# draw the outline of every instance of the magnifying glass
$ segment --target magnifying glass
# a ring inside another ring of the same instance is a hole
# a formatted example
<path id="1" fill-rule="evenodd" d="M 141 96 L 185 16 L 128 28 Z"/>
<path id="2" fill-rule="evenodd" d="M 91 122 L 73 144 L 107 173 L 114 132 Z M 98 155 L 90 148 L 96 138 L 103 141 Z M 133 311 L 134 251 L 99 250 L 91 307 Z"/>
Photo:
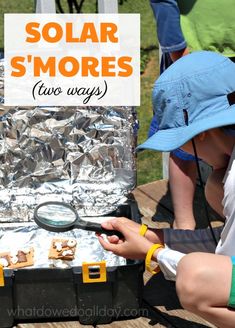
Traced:
<path id="1" fill-rule="evenodd" d="M 109 236 L 114 235 L 118 236 L 120 238 L 124 238 L 121 232 L 114 230 L 107 230 L 102 228 L 101 224 L 94 222 L 82 220 L 79 216 L 77 212 L 72 206 L 68 204 L 63 202 L 50 201 L 39 204 L 35 209 L 34 212 L 34 219 L 38 226 L 46 230 L 54 232 L 63 232 L 68 231 L 74 229 L 80 229 L 97 232 L 101 234 L 105 234 Z"/>

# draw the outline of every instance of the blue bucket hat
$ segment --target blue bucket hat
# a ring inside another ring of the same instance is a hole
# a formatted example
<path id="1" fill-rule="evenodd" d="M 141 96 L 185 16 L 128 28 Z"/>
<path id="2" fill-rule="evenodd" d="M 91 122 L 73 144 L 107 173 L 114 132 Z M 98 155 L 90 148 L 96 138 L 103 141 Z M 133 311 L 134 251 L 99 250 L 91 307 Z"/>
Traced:
<path id="1" fill-rule="evenodd" d="M 202 51 L 195 52 L 180 59 L 168 68 L 159 78 L 155 83 L 153 91 L 153 105 L 159 128 L 157 132 L 142 144 L 137 147 L 137 151 L 145 149 L 149 149 L 161 151 L 171 151 L 178 148 L 200 133 L 207 130 L 218 127 L 235 124 L 235 65 L 230 59 L 213 52 Z"/>

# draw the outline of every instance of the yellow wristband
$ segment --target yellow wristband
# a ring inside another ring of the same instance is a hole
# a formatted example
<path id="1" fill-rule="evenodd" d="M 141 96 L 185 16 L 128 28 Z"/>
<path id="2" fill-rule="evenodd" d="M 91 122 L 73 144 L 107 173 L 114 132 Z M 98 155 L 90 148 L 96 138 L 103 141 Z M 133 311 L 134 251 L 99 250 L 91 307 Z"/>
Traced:
<path id="1" fill-rule="evenodd" d="M 4 270 L 2 266 L 0 264 L 0 287 L 4 287 L 5 286 L 4 279 Z"/>
<path id="2" fill-rule="evenodd" d="M 148 225 L 144 224 L 142 224 L 140 228 L 139 233 L 141 236 L 145 236 L 146 233 L 148 228 Z"/>
<path id="3" fill-rule="evenodd" d="M 153 271 L 151 268 L 151 263 L 152 257 L 155 251 L 159 248 L 163 248 L 165 247 L 161 244 L 154 244 L 149 250 L 146 256 L 145 263 L 146 268 L 151 274 L 155 274 L 160 272 L 160 268 L 158 265 Z"/>

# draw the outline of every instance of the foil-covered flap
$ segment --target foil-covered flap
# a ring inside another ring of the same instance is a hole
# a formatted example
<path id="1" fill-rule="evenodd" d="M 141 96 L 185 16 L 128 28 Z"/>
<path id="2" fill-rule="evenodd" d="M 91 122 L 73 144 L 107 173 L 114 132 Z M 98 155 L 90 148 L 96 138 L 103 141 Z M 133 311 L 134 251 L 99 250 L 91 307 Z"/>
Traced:
<path id="1" fill-rule="evenodd" d="M 93 216 L 106 214 L 116 209 L 118 205 L 124 202 L 128 193 L 135 187 L 136 173 L 134 150 L 136 143 L 135 137 L 136 115 L 133 107 L 45 107 L 28 108 L 18 107 L 4 107 L 3 102 L 3 81 L 4 71 L 2 61 L 0 67 L 0 154 L 1 161 L 0 172 L 0 222 L 9 222 L 28 221 L 32 220 L 34 207 L 45 201 L 61 201 L 72 203 L 76 208 L 80 216 Z"/>
<path id="2" fill-rule="evenodd" d="M 67 268 L 77 266 L 81 266 L 83 262 L 98 262 L 102 260 L 105 261 L 107 266 L 117 266 L 126 265 L 126 259 L 115 255 L 113 253 L 105 251 L 101 246 L 94 232 L 89 232 L 77 229 L 71 231 L 58 234 L 58 233 L 49 232 L 36 226 L 34 223 L 23 223 L 17 224 L 13 223 L 11 224 L 2 224 L 0 231 L 0 252 L 8 252 L 13 255 L 18 253 L 19 250 L 32 249 L 34 250 L 34 261 L 33 268 L 43 268 L 54 267 Z M 54 238 L 67 239 L 72 239 L 76 240 L 76 250 L 74 258 L 72 261 L 49 259 L 49 253 L 51 244 Z M 32 266 L 28 267 L 32 269 Z"/>

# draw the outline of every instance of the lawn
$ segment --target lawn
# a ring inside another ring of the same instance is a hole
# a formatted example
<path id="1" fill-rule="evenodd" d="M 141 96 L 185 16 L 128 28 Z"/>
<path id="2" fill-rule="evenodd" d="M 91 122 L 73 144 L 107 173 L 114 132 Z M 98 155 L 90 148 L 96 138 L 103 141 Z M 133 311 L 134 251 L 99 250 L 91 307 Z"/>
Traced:
<path id="1" fill-rule="evenodd" d="M 141 76 L 141 106 L 137 108 L 140 125 L 138 139 L 138 143 L 142 142 L 146 139 L 149 125 L 151 120 L 152 113 L 151 96 L 152 87 L 155 80 L 159 73 L 158 65 L 158 48 L 156 35 L 154 18 L 149 4 L 149 0 L 122 0 L 123 4 L 119 6 L 119 12 L 124 13 L 141 13 L 141 72 L 143 73 Z M 137 184 L 143 184 L 162 177 L 161 158 L 161 153 L 149 151 L 145 151 L 139 154 L 138 153 L 137 164 L 138 169 L 137 176 Z M 0 0 L 1 15 L 0 16 L 0 49 L 3 49 L 3 13 L 29 13 L 34 12 L 34 0 Z M 95 12 L 96 8 L 96 0 L 85 0 L 82 10 L 84 12 Z M 63 7 L 67 12 L 67 4 L 66 0 L 60 0 Z"/>

